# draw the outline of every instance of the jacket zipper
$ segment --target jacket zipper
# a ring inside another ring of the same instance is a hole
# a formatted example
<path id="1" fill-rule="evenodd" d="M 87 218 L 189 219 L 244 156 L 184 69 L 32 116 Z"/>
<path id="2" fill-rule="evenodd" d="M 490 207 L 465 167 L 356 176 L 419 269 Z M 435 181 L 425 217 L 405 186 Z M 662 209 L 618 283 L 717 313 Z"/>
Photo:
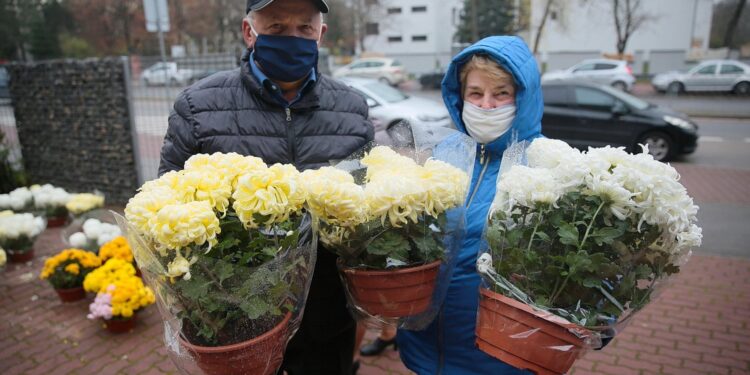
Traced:
<path id="1" fill-rule="evenodd" d="M 444 309 L 444 304 L 440 309 L 438 319 L 438 336 L 439 356 L 438 375 L 442 374 L 444 366 L 444 337 L 443 333 Z M 466 212 L 467 212 L 483 180 L 483 178 L 488 168 L 491 157 L 488 156 L 485 161 L 485 146 L 481 144 L 480 153 L 480 163 L 483 167 L 478 178 L 477 183 L 470 197 L 466 207 Z"/>
<path id="2" fill-rule="evenodd" d="M 295 146 L 294 142 L 295 142 L 294 130 L 292 124 L 291 107 L 286 107 L 285 109 L 286 119 L 288 127 L 287 131 L 288 133 L 288 144 L 290 152 L 291 161 L 293 164 L 296 163 Z"/>

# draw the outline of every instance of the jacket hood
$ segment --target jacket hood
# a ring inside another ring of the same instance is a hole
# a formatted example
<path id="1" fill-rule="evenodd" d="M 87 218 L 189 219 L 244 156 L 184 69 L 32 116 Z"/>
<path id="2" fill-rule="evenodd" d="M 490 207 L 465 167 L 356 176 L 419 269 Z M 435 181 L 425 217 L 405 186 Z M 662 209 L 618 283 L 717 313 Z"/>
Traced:
<path id="1" fill-rule="evenodd" d="M 536 61 L 523 40 L 514 36 L 492 36 L 484 39 L 470 46 L 454 57 L 442 82 L 442 95 L 446 106 L 457 128 L 467 134 L 462 118 L 463 100 L 461 91 L 460 74 L 461 68 L 474 54 L 482 54 L 487 55 L 513 76 L 516 86 L 516 115 L 509 131 L 501 137 L 485 146 L 494 151 L 503 151 L 511 139 L 524 140 L 537 137 L 541 132 L 541 120 L 543 112 L 543 102 L 540 84 L 540 76 Z"/>

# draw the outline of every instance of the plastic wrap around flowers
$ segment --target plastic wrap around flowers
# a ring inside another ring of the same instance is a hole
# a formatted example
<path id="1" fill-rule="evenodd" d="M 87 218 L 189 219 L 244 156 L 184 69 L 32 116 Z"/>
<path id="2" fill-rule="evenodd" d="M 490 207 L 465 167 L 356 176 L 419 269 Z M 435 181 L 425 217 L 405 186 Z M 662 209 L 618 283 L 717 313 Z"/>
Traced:
<path id="1" fill-rule="evenodd" d="M 325 246 L 339 255 L 341 269 L 350 301 L 355 313 L 372 321 L 391 322 L 400 317 L 399 326 L 412 329 L 423 328 L 433 319 L 441 302 L 454 251 L 463 228 L 463 206 L 469 181 L 468 172 L 472 166 L 475 144 L 467 137 L 453 130 L 412 128 L 414 140 L 409 147 L 394 148 L 378 146 L 337 166 L 302 173 L 308 196 L 308 208 L 314 217 L 321 241 Z"/>
<path id="2" fill-rule="evenodd" d="M 305 196 L 298 171 L 292 166 L 279 164 L 267 166 L 259 158 L 217 153 L 210 155 L 195 155 L 186 162 L 184 170 L 171 172 L 145 184 L 125 207 L 125 219 L 118 217 L 121 227 L 127 230 L 127 236 L 137 262 L 149 284 L 154 290 L 165 324 L 165 336 L 170 355 L 179 368 L 190 373 L 197 371 L 196 366 L 208 374 L 239 373 L 274 374 L 279 367 L 287 341 L 297 329 L 314 267 L 316 246 L 309 217 L 302 213 Z"/>
<path id="3" fill-rule="evenodd" d="M 565 373 L 584 349 L 599 348 L 624 327 L 624 323 L 651 300 L 661 281 L 678 272 L 689 256 L 690 248 L 701 245 L 701 229 L 695 225 L 698 208 L 679 182 L 679 176 L 673 167 L 654 160 L 646 151 L 633 155 L 617 148 L 592 148 L 582 153 L 561 141 L 537 138 L 524 150 L 525 144 L 516 144 L 506 152 L 486 234 L 489 250 L 479 258 L 477 266 L 489 289 L 483 289 L 477 330 L 479 347 L 488 353 L 504 360 L 513 357 L 509 364 L 541 373 Z"/>

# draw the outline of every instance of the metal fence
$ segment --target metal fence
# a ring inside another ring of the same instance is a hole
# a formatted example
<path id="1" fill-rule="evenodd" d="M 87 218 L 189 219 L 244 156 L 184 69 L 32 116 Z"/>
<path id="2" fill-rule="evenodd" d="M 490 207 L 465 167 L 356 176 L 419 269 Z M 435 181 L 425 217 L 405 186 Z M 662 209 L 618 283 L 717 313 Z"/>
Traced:
<path id="1" fill-rule="evenodd" d="M 139 179 L 143 182 L 156 178 L 158 173 L 159 155 L 168 124 L 168 116 L 179 93 L 191 84 L 216 72 L 237 68 L 241 56 L 236 53 L 226 53 L 174 59 L 164 62 L 157 56 L 132 56 L 128 57 L 129 99 L 136 139 Z"/>

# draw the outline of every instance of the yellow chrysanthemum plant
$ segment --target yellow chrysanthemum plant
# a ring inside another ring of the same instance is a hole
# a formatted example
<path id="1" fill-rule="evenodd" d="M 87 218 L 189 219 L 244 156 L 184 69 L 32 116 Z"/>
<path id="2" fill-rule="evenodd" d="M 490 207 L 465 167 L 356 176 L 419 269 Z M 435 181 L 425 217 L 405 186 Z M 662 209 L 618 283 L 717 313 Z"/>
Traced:
<path id="1" fill-rule="evenodd" d="M 216 347 L 247 341 L 283 324 L 285 334 L 292 334 L 298 326 L 314 264 L 316 247 L 310 217 L 303 212 L 306 194 L 302 186 L 300 173 L 292 166 L 279 164 L 268 166 L 258 158 L 233 154 L 195 155 L 187 161 L 183 170 L 170 172 L 144 184 L 126 206 L 124 218 L 118 216 L 118 222 L 125 232 L 134 257 L 147 282 L 153 288 L 164 319 L 172 326 L 173 340 L 181 340 L 191 354 L 200 350 L 194 347 Z M 168 347 L 176 347 L 169 341 Z"/>
<path id="2" fill-rule="evenodd" d="M 69 289 L 81 287 L 86 276 L 95 269 L 101 266 L 101 260 L 93 253 L 80 249 L 66 249 L 46 260 L 40 275 L 40 279 L 47 280 L 56 289 Z"/>
<path id="3" fill-rule="evenodd" d="M 77 194 L 72 194 L 65 206 L 69 213 L 76 217 L 96 209 L 104 206 L 105 199 L 104 195 L 93 193 L 81 193 Z"/>
<path id="4" fill-rule="evenodd" d="M 317 220 L 316 225 L 322 243 L 337 252 L 345 266 L 375 269 L 390 269 L 424 264 L 443 259 L 446 249 L 444 242 L 448 229 L 448 214 L 451 210 L 462 206 L 468 185 L 468 176 L 465 171 L 441 160 L 430 158 L 420 165 L 410 157 L 401 154 L 386 146 L 373 147 L 358 162 L 366 168 L 363 181 L 356 183 L 352 173 L 331 166 L 301 173 L 307 192 L 307 205 L 310 212 Z"/>
<path id="5" fill-rule="evenodd" d="M 444 297 L 449 274 L 463 233 L 464 203 L 467 193 L 475 146 L 471 139 L 453 130 L 445 129 L 446 137 L 432 136 L 433 143 L 415 141 L 408 147 L 371 146 L 363 153 L 351 157 L 336 165 L 301 173 L 307 196 L 307 208 L 313 217 L 314 226 L 323 246 L 336 253 L 353 314 L 370 322 L 389 322 L 408 329 L 422 329 L 433 320 Z"/>
<path id="6" fill-rule="evenodd" d="M 151 288 L 144 285 L 143 281 L 135 275 L 135 269 L 131 262 L 117 257 L 111 257 L 100 267 L 86 276 L 83 284 L 85 291 L 98 294 L 95 301 L 90 304 L 88 318 L 92 319 L 115 320 L 123 320 L 132 318 L 136 312 L 155 302 L 155 296 Z"/>

